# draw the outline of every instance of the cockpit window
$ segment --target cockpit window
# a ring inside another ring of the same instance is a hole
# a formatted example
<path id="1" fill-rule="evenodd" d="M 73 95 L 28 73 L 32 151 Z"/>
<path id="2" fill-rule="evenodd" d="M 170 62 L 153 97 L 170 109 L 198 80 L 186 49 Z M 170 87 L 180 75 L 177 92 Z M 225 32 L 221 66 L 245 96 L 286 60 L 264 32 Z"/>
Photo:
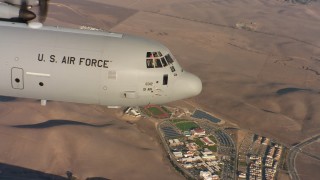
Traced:
<path id="1" fill-rule="evenodd" d="M 163 55 L 160 51 L 156 52 L 147 52 L 146 55 L 146 64 L 147 68 L 160 68 L 165 67 L 174 62 L 171 56 L 168 54 L 164 56 Z"/>
<path id="2" fill-rule="evenodd" d="M 162 66 L 160 59 L 156 59 L 156 68 L 161 68 Z"/>
<path id="3" fill-rule="evenodd" d="M 153 56 L 155 57 L 159 57 L 159 56 L 157 52 L 153 52 Z"/>
<path id="4" fill-rule="evenodd" d="M 172 58 L 168 53 L 165 57 L 168 63 L 171 64 L 174 62 Z"/>
<path id="5" fill-rule="evenodd" d="M 164 67 L 166 67 L 168 64 L 163 56 L 161 59 L 161 61 Z"/>
<path id="6" fill-rule="evenodd" d="M 147 59 L 146 64 L 148 69 L 149 68 L 154 68 L 154 64 L 153 59 Z"/>
<path id="7" fill-rule="evenodd" d="M 149 58 L 153 57 L 152 56 L 152 53 L 151 52 L 147 52 L 147 53 L 146 57 Z"/>

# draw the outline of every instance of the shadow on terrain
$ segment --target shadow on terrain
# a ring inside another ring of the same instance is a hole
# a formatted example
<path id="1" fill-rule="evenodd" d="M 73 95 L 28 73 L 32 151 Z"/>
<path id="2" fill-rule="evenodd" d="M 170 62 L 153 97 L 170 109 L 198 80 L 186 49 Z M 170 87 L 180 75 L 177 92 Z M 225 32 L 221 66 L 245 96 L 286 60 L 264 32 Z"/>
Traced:
<path id="1" fill-rule="evenodd" d="M 279 95 L 283 95 L 291 93 L 301 91 L 305 91 L 310 92 L 313 90 L 308 89 L 294 88 L 282 88 L 284 89 L 279 89 L 276 93 Z"/>
<path id="2" fill-rule="evenodd" d="M 3 163 L 0 163 L 0 179 L 3 180 L 71 180 L 75 179 L 75 178 L 72 173 L 73 172 L 67 171 L 66 175 L 67 177 L 60 176 L 46 173 L 22 167 L 7 164 Z M 91 178 L 86 178 L 86 180 L 111 180 L 106 178 L 100 177 L 89 177 Z"/>
<path id="3" fill-rule="evenodd" d="M 7 180 L 68 180 L 68 179 L 64 177 L 46 173 L 34 170 L 16 166 L 11 165 L 2 163 L 0 163 L 0 179 Z"/>
<path id="4" fill-rule="evenodd" d="M 276 114 L 276 112 L 264 109 L 260 109 L 263 110 L 265 112 Z"/>
<path id="5" fill-rule="evenodd" d="M 88 180 L 111 180 L 106 178 L 100 177 L 92 177 L 90 178 L 85 179 Z"/>
<path id="6" fill-rule="evenodd" d="M 23 128 L 40 129 L 49 128 L 59 126 L 73 125 L 78 126 L 84 126 L 100 128 L 105 127 L 111 126 L 114 124 L 110 124 L 96 125 L 80 122 L 68 120 L 48 120 L 48 121 L 36 124 L 18 125 L 13 126 L 11 127 L 19 128 Z"/>
<path id="7" fill-rule="evenodd" d="M 0 96 L 0 102 L 7 102 L 14 101 L 17 99 L 13 97 L 1 96 Z"/>

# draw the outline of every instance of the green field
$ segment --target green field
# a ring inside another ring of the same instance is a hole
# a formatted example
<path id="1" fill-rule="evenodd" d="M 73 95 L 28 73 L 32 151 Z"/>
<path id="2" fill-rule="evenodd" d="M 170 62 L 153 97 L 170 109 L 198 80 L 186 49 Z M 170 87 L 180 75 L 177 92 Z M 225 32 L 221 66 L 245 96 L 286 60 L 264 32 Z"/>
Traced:
<path id="1" fill-rule="evenodd" d="M 171 119 L 173 120 L 169 120 L 174 124 L 175 124 L 179 122 L 187 121 L 189 120 L 181 119 Z"/>
<path id="2" fill-rule="evenodd" d="M 217 152 L 217 145 L 213 145 L 215 146 L 207 146 L 207 148 L 213 152 Z"/>
<path id="3" fill-rule="evenodd" d="M 201 148 L 199 149 L 207 148 L 213 152 L 217 152 L 217 145 L 212 146 L 208 146 L 203 143 L 200 139 L 201 138 L 197 138 L 193 141 Z"/>
<path id="4" fill-rule="evenodd" d="M 210 135 L 209 138 L 211 140 L 216 144 L 217 144 L 217 141 L 213 135 Z"/>
<path id="5" fill-rule="evenodd" d="M 174 119 L 170 120 L 172 123 L 176 124 L 176 123 L 189 121 L 190 120 L 182 119 Z"/>
<path id="6" fill-rule="evenodd" d="M 154 115 L 157 116 L 164 114 L 163 111 L 162 112 L 159 108 L 155 107 L 151 107 L 147 109 Z"/>
<path id="7" fill-rule="evenodd" d="M 201 148 L 205 147 L 205 145 L 198 137 L 196 140 L 195 138 L 195 143 Z"/>
<path id="8" fill-rule="evenodd" d="M 189 121 L 181 121 L 183 122 L 179 122 L 175 123 L 176 127 L 177 127 L 182 131 L 188 131 L 199 127 L 195 122 Z"/>

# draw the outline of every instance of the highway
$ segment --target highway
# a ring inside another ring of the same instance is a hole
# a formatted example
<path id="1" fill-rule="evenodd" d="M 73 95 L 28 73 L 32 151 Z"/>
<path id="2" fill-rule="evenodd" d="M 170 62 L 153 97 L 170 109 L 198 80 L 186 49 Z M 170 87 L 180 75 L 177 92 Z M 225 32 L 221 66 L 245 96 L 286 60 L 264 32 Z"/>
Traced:
<path id="1" fill-rule="evenodd" d="M 312 154 L 308 152 L 305 152 L 302 150 L 304 146 L 308 145 L 320 139 L 320 134 L 319 134 L 317 135 L 316 135 L 307 139 L 296 145 L 291 147 L 287 158 L 288 169 L 290 177 L 293 180 L 300 180 L 300 179 L 295 167 L 295 160 L 297 156 L 298 153 L 302 153 L 310 157 L 320 160 L 320 157 Z"/>

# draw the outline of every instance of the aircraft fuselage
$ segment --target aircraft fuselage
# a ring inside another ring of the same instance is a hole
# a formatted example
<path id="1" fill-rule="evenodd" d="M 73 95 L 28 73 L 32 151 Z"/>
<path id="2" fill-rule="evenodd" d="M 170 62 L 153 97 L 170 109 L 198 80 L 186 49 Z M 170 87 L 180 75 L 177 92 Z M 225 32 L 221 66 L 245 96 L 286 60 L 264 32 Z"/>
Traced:
<path id="1" fill-rule="evenodd" d="M 0 95 L 17 97 L 70 102 L 111 106 L 138 106 L 150 104 L 161 104 L 198 95 L 203 87 L 199 78 L 183 70 L 168 49 L 160 43 L 139 37 L 127 35 L 95 31 L 91 31 L 53 27 L 45 27 L 38 29 L 30 29 L 28 25 L 4 22 L 0 22 L 0 32 L 1 36 L 0 45 Z"/>

